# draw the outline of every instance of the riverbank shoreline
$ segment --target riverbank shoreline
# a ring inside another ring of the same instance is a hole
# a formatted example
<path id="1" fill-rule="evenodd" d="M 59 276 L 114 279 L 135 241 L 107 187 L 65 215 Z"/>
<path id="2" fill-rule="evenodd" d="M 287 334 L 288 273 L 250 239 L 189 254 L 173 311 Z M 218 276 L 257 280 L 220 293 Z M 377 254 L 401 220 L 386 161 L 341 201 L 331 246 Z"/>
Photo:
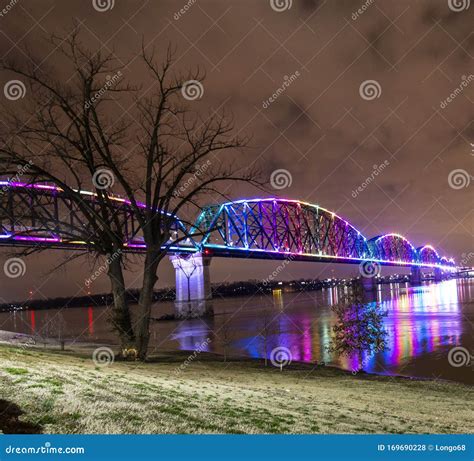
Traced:
<path id="1" fill-rule="evenodd" d="M 9 402 L 22 412 L 18 422 L 46 433 L 457 433 L 474 432 L 474 389 L 470 386 L 449 382 L 352 373 L 328 367 L 296 363 L 282 369 L 252 359 L 223 361 L 221 357 L 206 353 L 195 355 L 185 351 L 174 353 L 161 353 L 148 363 L 110 361 L 94 362 L 88 352 L 57 351 L 0 345 L 0 399 Z"/>
<path id="2" fill-rule="evenodd" d="M 86 359 L 92 359 L 95 350 L 102 348 L 107 348 L 111 350 L 115 358 L 119 356 L 120 349 L 117 343 L 92 342 L 65 340 L 63 344 L 52 338 L 37 338 L 31 335 L 0 330 L 0 347 L 17 347 L 34 351 L 56 353 L 60 353 L 64 355 L 76 356 Z M 410 376 L 399 374 L 392 374 L 370 373 L 363 370 L 351 371 L 321 362 L 307 362 L 293 361 L 290 365 L 285 367 L 287 371 L 292 369 L 303 370 L 312 370 L 319 368 L 334 370 L 341 373 L 353 376 L 358 375 L 363 376 L 386 377 L 414 381 L 431 381 L 462 384 L 466 383 L 440 378 L 435 379 L 418 376 Z M 204 351 L 197 352 L 192 349 L 187 350 L 161 350 L 149 353 L 147 363 L 159 363 L 165 361 L 171 362 L 175 361 L 180 362 L 198 355 L 200 361 L 205 362 L 224 361 L 224 355 L 216 353 Z M 258 364 L 265 365 L 265 358 L 253 358 L 245 356 L 233 356 L 226 356 L 225 363 Z M 133 362 L 122 361 L 126 363 L 139 363 Z M 267 360 L 267 366 L 271 361 Z"/>

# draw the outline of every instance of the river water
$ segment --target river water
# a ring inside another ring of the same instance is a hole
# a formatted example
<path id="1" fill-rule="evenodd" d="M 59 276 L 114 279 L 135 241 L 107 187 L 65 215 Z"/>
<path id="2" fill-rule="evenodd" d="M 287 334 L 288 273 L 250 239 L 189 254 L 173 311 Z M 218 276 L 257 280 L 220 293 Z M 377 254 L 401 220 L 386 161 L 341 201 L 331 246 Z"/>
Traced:
<path id="1" fill-rule="evenodd" d="M 292 360 L 312 363 L 323 362 L 349 370 L 358 370 L 360 360 L 356 357 L 339 357 L 327 351 L 335 318 L 330 308 L 332 304 L 337 303 L 344 294 L 344 287 L 312 292 L 290 292 L 274 291 L 273 295 L 218 299 L 212 301 L 215 314 L 213 318 L 179 321 L 153 321 L 151 349 L 164 351 L 201 349 L 207 351 L 230 356 L 259 358 L 270 355 L 275 348 L 283 347 Z M 473 360 L 469 363 L 469 356 L 474 354 L 473 328 L 474 324 L 474 279 L 461 279 L 426 284 L 413 288 L 406 284 L 380 285 L 373 297 L 389 314 L 383 319 L 388 336 L 388 350 L 363 356 L 362 369 L 372 373 L 451 380 L 474 384 Z M 114 343 L 108 320 L 109 310 L 104 307 L 85 307 L 59 310 L 32 310 L 0 314 L 0 329 L 56 337 L 59 330 L 62 336 L 72 341 Z M 154 318 L 173 311 L 173 302 L 154 306 Z M 456 346 L 464 348 L 457 353 L 457 362 L 449 359 L 449 352 Z"/>

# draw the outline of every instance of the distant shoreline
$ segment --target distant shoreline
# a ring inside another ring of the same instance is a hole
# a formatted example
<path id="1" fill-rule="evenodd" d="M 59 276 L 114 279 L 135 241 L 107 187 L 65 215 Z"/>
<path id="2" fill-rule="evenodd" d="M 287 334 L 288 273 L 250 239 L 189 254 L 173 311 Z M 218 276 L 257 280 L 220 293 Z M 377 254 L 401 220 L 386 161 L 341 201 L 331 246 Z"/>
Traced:
<path id="1" fill-rule="evenodd" d="M 259 280 L 243 281 L 213 285 L 212 290 L 213 297 L 224 298 L 260 294 L 271 294 L 273 290 L 280 289 L 286 292 L 309 292 L 337 286 L 350 285 L 354 279 L 338 279 L 314 280 L 310 279 L 279 282 L 277 281 L 268 282 Z M 113 305 L 113 297 L 111 293 L 88 295 L 72 297 L 62 297 L 47 299 L 36 299 L 0 304 L 0 312 L 9 312 L 27 310 L 32 308 L 36 310 L 93 306 L 108 306 Z M 175 288 L 166 288 L 155 291 L 154 302 L 175 301 Z M 376 281 L 380 284 L 397 283 L 404 283 L 408 282 L 408 276 L 380 278 Z M 126 296 L 129 303 L 138 303 L 139 289 L 127 290 Z"/>

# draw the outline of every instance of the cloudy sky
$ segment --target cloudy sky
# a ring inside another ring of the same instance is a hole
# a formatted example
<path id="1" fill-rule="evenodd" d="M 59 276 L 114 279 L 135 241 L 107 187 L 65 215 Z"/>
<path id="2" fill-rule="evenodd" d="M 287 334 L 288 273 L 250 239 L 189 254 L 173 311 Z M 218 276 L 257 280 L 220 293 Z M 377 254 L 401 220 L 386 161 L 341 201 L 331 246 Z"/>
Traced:
<path id="1" fill-rule="evenodd" d="M 144 82 L 143 93 L 148 90 L 142 68 L 135 59 L 142 43 L 161 51 L 171 42 L 177 49 L 176 70 L 183 71 L 199 66 L 206 71 L 202 99 L 193 102 L 197 111 L 225 109 L 234 114 L 238 131 L 252 136 L 251 148 L 235 160 L 244 166 L 255 162 L 268 180 L 276 170 L 286 170 L 282 189 L 276 188 L 273 194 L 318 204 L 344 217 L 368 237 L 394 231 L 407 236 L 416 247 L 429 242 L 443 254 L 460 260 L 473 249 L 473 201 L 471 177 L 474 158 L 473 135 L 474 70 L 472 66 L 474 5 L 468 6 L 468 0 L 366 0 L 216 0 L 174 1 L 80 0 L 58 1 L 0 0 L 0 56 L 27 60 L 21 49 L 28 46 L 46 68 L 62 70 L 56 54 L 42 40 L 51 33 L 68 33 L 74 20 L 82 24 L 84 42 L 92 49 L 113 50 L 127 64 L 125 78 Z M 32 289 L 35 297 L 83 294 L 84 282 L 90 272 L 91 262 L 81 258 L 55 274 L 51 270 L 62 256 L 60 252 L 49 252 L 27 258 L 27 273 L 20 279 L 9 279 L 0 273 L 1 299 L 24 299 Z M 218 260 L 212 262 L 212 281 L 265 278 L 278 263 Z M 282 276 L 288 278 L 332 276 L 334 267 L 294 261 Z M 174 276 L 167 260 L 161 270 L 160 286 L 171 285 Z M 236 198 L 259 195 L 257 190 L 241 189 L 229 191 Z M 108 291 L 108 279 L 104 276 L 93 285 L 94 292 Z M 127 275 L 130 285 L 139 286 L 139 270 L 130 270 Z M 2 88 L 10 76 L 0 75 Z M 9 256 L 6 251 L 0 252 L 2 262 Z M 363 186 L 369 176 L 376 180 Z M 356 266 L 342 272 L 356 272 Z"/>

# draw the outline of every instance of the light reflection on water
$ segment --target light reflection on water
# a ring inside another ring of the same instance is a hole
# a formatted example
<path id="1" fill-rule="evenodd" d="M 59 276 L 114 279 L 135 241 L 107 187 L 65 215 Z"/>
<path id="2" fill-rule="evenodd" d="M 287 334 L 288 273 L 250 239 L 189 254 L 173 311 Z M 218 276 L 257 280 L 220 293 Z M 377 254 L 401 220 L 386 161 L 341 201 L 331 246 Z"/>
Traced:
<path id="1" fill-rule="evenodd" d="M 447 361 L 447 353 L 452 346 L 462 345 L 472 351 L 472 331 L 473 310 L 472 301 L 472 281 L 452 280 L 436 284 L 431 284 L 413 288 L 408 285 L 379 286 L 375 298 L 388 313 L 384 322 L 388 335 L 387 339 L 388 347 L 386 351 L 363 356 L 362 368 L 366 371 L 384 374 L 400 374 L 412 376 L 453 379 L 464 382 L 473 382 L 472 368 L 452 368 Z M 318 361 L 336 365 L 348 370 L 356 370 L 360 367 L 358 357 L 338 357 L 328 352 L 326 347 L 330 342 L 334 318 L 328 306 L 339 301 L 342 294 L 341 290 L 331 288 L 315 294 L 282 293 L 279 289 L 273 293 L 272 306 L 272 327 L 264 345 L 262 318 L 269 300 L 261 299 L 252 303 L 254 308 L 253 317 L 247 313 L 250 308 L 240 314 L 227 310 L 223 320 L 219 314 L 213 320 L 185 322 L 179 325 L 172 338 L 178 341 L 180 349 L 192 349 L 208 337 L 212 339 L 209 350 L 220 353 L 219 334 L 223 324 L 232 315 L 230 322 L 236 338 L 231 345 L 234 354 L 256 358 L 268 357 L 272 349 L 279 346 L 288 347 L 295 361 L 314 362 Z"/>
<path id="2" fill-rule="evenodd" d="M 352 371 L 359 368 L 358 357 L 339 358 L 328 352 L 326 348 L 330 341 L 334 317 L 329 306 L 339 301 L 344 294 L 344 289 L 330 288 L 318 292 L 298 293 L 287 293 L 277 290 L 270 296 L 219 299 L 213 301 L 216 316 L 208 319 L 156 322 L 152 323 L 152 347 L 161 350 L 193 350 L 199 347 L 210 352 L 223 353 L 224 337 L 230 339 L 227 349 L 228 355 L 258 358 L 268 355 L 274 347 L 283 346 L 290 350 L 294 361 L 330 363 Z M 363 357 L 363 369 L 368 372 L 434 378 L 443 378 L 472 383 L 474 374 L 471 367 L 454 368 L 447 362 L 447 353 L 452 346 L 461 345 L 473 352 L 473 330 L 474 310 L 472 300 L 474 280 L 453 280 L 413 287 L 398 284 L 379 286 L 373 298 L 389 313 L 384 322 L 388 335 L 388 350 Z M 88 307 L 62 310 L 30 311 L 0 314 L 0 329 L 30 333 L 41 332 L 54 336 L 54 327 L 62 329 L 62 336 L 87 341 L 111 342 L 113 338 L 107 318 L 108 309 Z M 173 303 L 164 303 L 155 307 L 153 315 L 157 317 L 173 310 Z M 203 348 L 202 343 L 209 338 L 211 342 Z"/>
<path id="3" fill-rule="evenodd" d="M 377 294 L 377 300 L 389 314 L 385 322 L 385 326 L 388 333 L 388 350 L 366 358 L 364 369 L 369 372 L 384 372 L 388 373 L 394 368 L 403 372 L 402 368 L 413 358 L 434 352 L 442 346 L 454 346 L 460 343 L 462 332 L 461 312 L 456 281 L 452 280 L 443 283 L 411 288 L 406 287 L 402 289 L 398 286 L 391 288 L 392 299 L 382 300 L 380 290 Z M 353 358 L 351 363 L 343 363 L 345 368 L 357 368 L 357 361 Z"/>

